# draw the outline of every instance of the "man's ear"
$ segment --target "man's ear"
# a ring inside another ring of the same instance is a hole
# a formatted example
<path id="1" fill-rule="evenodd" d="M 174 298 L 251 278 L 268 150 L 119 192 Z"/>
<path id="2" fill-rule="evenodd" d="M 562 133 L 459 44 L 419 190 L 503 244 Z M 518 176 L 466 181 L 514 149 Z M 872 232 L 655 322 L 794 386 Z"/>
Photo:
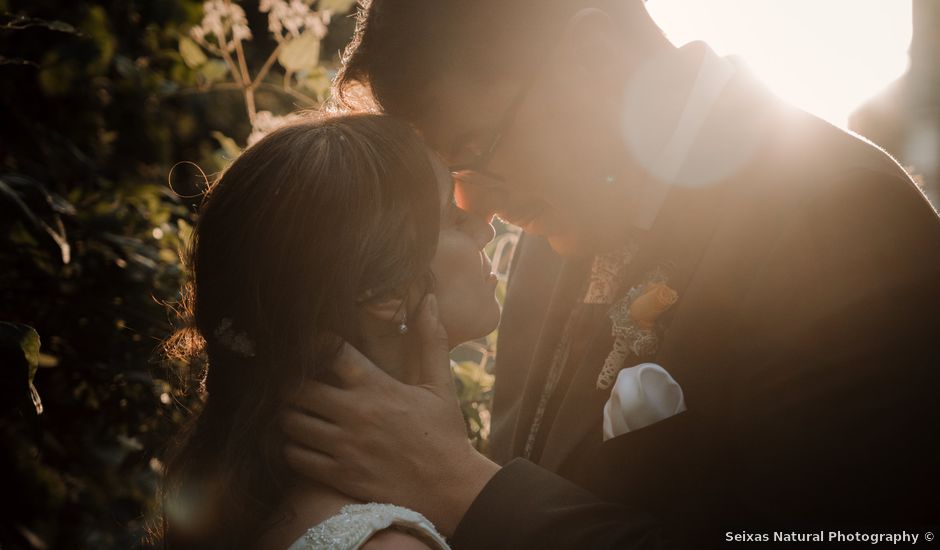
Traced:
<path id="1" fill-rule="evenodd" d="M 368 301 L 361 303 L 360 307 L 365 311 L 377 319 L 383 321 L 391 323 L 394 322 L 400 322 L 403 311 L 404 313 L 403 298 L 385 298 Z"/>
<path id="2" fill-rule="evenodd" d="M 606 77 L 622 68 L 623 46 L 618 33 L 621 32 L 609 14 L 597 8 L 584 8 L 572 15 L 565 28 L 560 45 L 566 64 L 570 67 L 579 67 L 586 77 L 592 80 Z"/>

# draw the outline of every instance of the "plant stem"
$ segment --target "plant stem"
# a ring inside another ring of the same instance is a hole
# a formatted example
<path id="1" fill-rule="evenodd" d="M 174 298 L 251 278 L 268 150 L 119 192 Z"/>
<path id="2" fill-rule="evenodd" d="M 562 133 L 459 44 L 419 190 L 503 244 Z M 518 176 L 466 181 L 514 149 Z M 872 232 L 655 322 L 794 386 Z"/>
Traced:
<path id="1" fill-rule="evenodd" d="M 242 80 L 239 69 L 238 68 L 228 52 L 224 47 L 219 49 L 223 59 L 228 67 L 230 72 L 238 85 L 245 86 L 245 84 Z"/>
<path id="2" fill-rule="evenodd" d="M 279 42 L 277 47 L 273 50 L 257 74 L 251 85 L 252 88 L 257 88 L 258 86 L 263 80 L 273 65 L 282 46 L 282 42 Z"/>
<path id="3" fill-rule="evenodd" d="M 245 58 L 244 51 L 241 44 L 241 41 L 236 41 L 235 44 L 237 59 L 239 67 L 242 77 L 242 81 L 246 87 L 250 86 L 252 82 Z"/>
<path id="4" fill-rule="evenodd" d="M 246 109 L 250 123 L 254 126 L 256 115 L 256 110 L 254 94 L 254 83 L 251 78 L 247 65 L 243 48 L 240 41 L 235 41 L 235 46 L 238 63 L 241 74 L 241 78 L 244 89 L 244 93 Z"/>

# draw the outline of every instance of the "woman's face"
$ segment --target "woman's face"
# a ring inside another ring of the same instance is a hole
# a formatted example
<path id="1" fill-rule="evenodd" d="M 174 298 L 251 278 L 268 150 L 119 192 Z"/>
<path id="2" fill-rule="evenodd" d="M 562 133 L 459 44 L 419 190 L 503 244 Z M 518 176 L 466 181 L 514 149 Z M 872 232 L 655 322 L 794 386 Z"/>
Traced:
<path id="1" fill-rule="evenodd" d="M 495 230 L 488 220 L 459 209 L 456 204 L 453 193 L 453 181 L 449 172 L 436 157 L 431 157 L 438 180 L 441 198 L 441 220 L 438 247 L 430 266 L 436 282 L 435 289 L 440 319 L 447 332 L 451 347 L 466 341 L 486 335 L 497 327 L 500 317 L 500 309 L 495 297 L 497 278 L 493 273 L 490 261 L 482 249 L 494 238 Z"/>

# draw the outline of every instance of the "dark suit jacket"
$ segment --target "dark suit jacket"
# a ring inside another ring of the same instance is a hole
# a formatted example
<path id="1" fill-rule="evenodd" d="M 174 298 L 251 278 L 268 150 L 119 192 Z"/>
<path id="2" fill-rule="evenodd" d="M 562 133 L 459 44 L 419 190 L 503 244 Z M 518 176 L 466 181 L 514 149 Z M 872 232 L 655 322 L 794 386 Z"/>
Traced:
<path id="1" fill-rule="evenodd" d="M 744 121 L 762 120 L 750 163 L 714 186 L 673 189 L 631 268 L 632 285 L 652 266 L 670 264 L 680 298 L 666 318 L 664 338 L 655 358 L 683 388 L 688 411 L 642 429 L 602 442 L 602 408 L 610 393 L 595 389 L 595 380 L 612 343 L 605 308 L 587 312 L 577 332 L 579 351 L 564 370 L 540 427 L 530 460 L 520 459 L 562 326 L 578 303 L 590 261 L 558 258 L 541 238 L 524 236 L 515 257 L 499 340 L 491 446 L 494 459 L 505 465 L 474 502 L 453 537 L 454 548 L 583 548 L 710 547 L 723 545 L 727 533 L 889 526 L 898 527 L 940 523 L 940 454 L 937 443 L 940 411 L 940 221 L 922 194 L 892 159 L 871 144 L 779 102 L 745 76 L 735 81 L 708 121 L 703 154 L 721 154 L 725 136 Z"/>

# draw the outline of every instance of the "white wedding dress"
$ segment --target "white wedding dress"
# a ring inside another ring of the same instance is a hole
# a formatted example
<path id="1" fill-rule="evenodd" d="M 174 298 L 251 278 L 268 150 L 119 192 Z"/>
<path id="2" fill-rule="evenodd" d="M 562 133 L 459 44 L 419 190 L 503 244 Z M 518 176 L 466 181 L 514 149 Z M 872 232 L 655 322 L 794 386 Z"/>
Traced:
<path id="1" fill-rule="evenodd" d="M 421 540 L 431 548 L 439 550 L 450 549 L 445 540 L 430 522 L 420 513 L 394 505 L 370 503 L 371 504 L 352 504 L 343 507 L 339 513 L 312 527 L 289 547 L 288 550 L 355 550 L 361 548 L 373 535 L 389 527 L 393 527 Z"/>

